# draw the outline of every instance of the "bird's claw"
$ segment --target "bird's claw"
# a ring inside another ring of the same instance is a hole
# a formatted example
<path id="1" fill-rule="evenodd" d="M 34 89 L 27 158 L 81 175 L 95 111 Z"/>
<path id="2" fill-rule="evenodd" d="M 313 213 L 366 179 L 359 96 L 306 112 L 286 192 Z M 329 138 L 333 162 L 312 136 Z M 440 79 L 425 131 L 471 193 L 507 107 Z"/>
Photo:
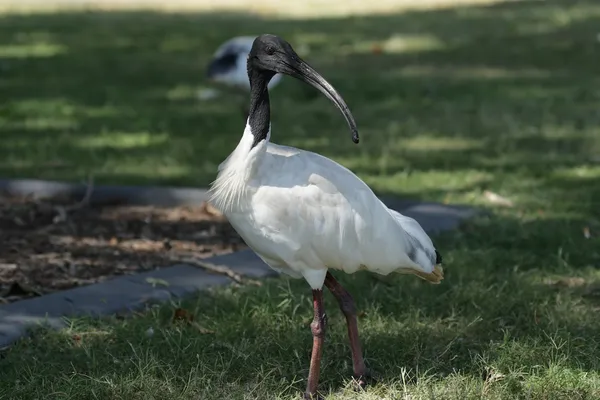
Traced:
<path id="1" fill-rule="evenodd" d="M 367 370 L 364 374 L 360 375 L 354 375 L 353 377 L 353 381 L 355 384 L 355 389 L 358 391 L 366 390 L 364 389 L 369 385 L 371 385 L 377 382 L 377 381 L 369 370 Z"/>

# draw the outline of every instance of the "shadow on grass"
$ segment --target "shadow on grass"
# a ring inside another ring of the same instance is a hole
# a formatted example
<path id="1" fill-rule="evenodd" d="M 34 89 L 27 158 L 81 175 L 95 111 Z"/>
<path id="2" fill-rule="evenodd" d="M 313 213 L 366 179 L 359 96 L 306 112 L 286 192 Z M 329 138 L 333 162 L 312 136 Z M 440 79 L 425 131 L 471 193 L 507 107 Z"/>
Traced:
<path id="1" fill-rule="evenodd" d="M 380 279 L 366 273 L 351 275 L 335 274 L 355 298 L 361 316 L 359 324 L 367 361 L 383 385 L 395 385 L 404 378 L 408 383 L 427 386 L 456 375 L 475 382 L 475 390 L 489 384 L 506 398 L 542 394 L 531 388 L 531 379 L 545 375 L 552 367 L 563 373 L 580 370 L 583 375 L 600 371 L 596 355 L 600 348 L 597 333 L 600 327 L 596 314 L 600 306 L 598 266 L 600 262 L 599 237 L 585 238 L 581 228 L 590 222 L 586 217 L 530 216 L 522 219 L 498 215 L 479 218 L 461 229 L 434 238 L 444 257 L 446 278 L 441 285 L 430 285 L 414 277 L 392 276 Z M 311 293 L 304 281 L 280 278 L 268 280 L 262 287 L 229 288 L 210 291 L 182 304 L 202 327 L 215 332 L 210 335 L 172 322 L 173 305 L 129 320 L 76 321 L 67 333 L 44 335 L 34 341 L 21 342 L 6 358 L 8 375 L 22 376 L 21 382 L 28 382 L 27 376 L 70 376 L 51 388 L 67 393 L 77 388 L 79 397 L 89 389 L 102 396 L 127 396 L 140 390 L 167 398 L 186 398 L 201 394 L 207 398 L 218 398 L 226 388 L 239 395 L 253 388 L 271 396 L 275 393 L 292 394 L 303 389 L 310 353 Z M 341 391 L 352 373 L 344 321 L 332 296 L 327 293 L 325 301 L 329 324 L 322 368 L 322 390 Z M 588 393 L 578 383 L 551 381 L 553 396 Z M 47 386 L 20 385 L 20 390 L 42 393 Z M 491 370 L 506 377 L 498 382 L 486 382 Z M 150 326 L 155 332 L 151 338 L 146 336 Z M 84 337 L 83 342 L 73 341 L 72 336 Z M 26 361 L 30 356 L 37 360 L 33 364 Z"/>
<path id="2" fill-rule="evenodd" d="M 417 379 L 431 378 L 438 379 L 457 373 L 484 383 L 487 369 L 499 371 L 516 382 L 510 389 L 515 396 L 526 394 L 526 385 L 520 374 L 533 376 L 551 365 L 572 370 L 600 371 L 600 364 L 595 356 L 600 346 L 595 333 L 600 327 L 595 315 L 600 305 L 597 289 L 600 283 L 596 266 L 600 263 L 597 238 L 589 241 L 582 236 L 581 227 L 588 222 L 580 219 L 540 218 L 524 221 L 496 217 L 489 219 L 481 219 L 459 232 L 449 233 L 436 240 L 447 260 L 446 278 L 440 287 L 429 285 L 417 279 L 398 276 L 378 279 L 367 273 L 345 276 L 334 273 L 355 298 L 362 318 L 359 324 L 368 362 L 384 384 L 393 385 L 408 370 L 407 379 L 414 384 Z M 271 282 L 266 288 L 217 293 L 186 306 L 196 310 L 197 317 L 216 330 L 223 329 L 217 337 L 233 348 L 245 348 L 249 359 L 256 363 L 255 375 L 266 365 L 278 365 L 277 374 L 291 380 L 298 374 L 306 374 L 310 355 L 310 290 L 304 282 L 293 280 L 287 288 L 285 281 L 277 283 Z M 337 391 L 352 372 L 344 322 L 332 296 L 326 294 L 326 309 L 330 323 L 324 355 L 323 389 Z M 203 357 L 203 363 L 222 354 L 223 348 L 208 346 L 212 339 L 199 338 L 210 348 Z M 255 378 L 251 371 L 235 371 L 227 379 L 253 382 Z M 555 390 L 554 395 L 569 393 L 570 387 Z M 584 283 L 569 284 L 582 276 Z"/>
<path id="3" fill-rule="evenodd" d="M 429 286 L 418 280 L 400 276 L 379 280 L 365 274 L 339 277 L 366 313 L 360 323 L 367 359 L 386 384 L 398 381 L 404 367 L 420 378 L 458 373 L 476 381 L 488 367 L 505 373 L 503 399 L 528 395 L 528 376 L 540 376 L 552 366 L 589 373 L 598 371 L 598 298 L 585 287 L 598 284 L 600 213 L 600 173 L 597 156 L 600 148 L 598 77 L 600 46 L 596 38 L 600 9 L 595 1 L 524 1 L 505 4 L 332 20 L 266 20 L 248 16 L 201 14 L 104 13 L 4 16 L 0 29 L 0 54 L 5 69 L 0 79 L 0 128 L 3 137 L 1 174 L 76 179 L 89 169 L 103 182 L 206 184 L 237 141 L 245 121 L 225 98 L 204 104 L 195 100 L 195 90 L 203 84 L 202 69 L 216 45 L 231 36 L 269 31 L 284 36 L 296 46 L 309 45 L 307 59 L 342 92 L 363 131 L 361 145 L 352 145 L 342 119 L 324 98 L 307 98 L 300 84 L 288 79 L 274 91 L 274 141 L 320 152 L 349 166 L 378 191 L 438 200 L 450 195 L 464 199 L 485 189 L 513 194 L 517 206 L 435 239 L 447 265 L 447 278 L 441 286 Z M 34 377 L 60 374 L 71 377 L 52 389 L 68 391 L 74 381 L 104 395 L 140 393 L 142 371 L 164 382 L 152 395 L 174 398 L 170 388 L 193 387 L 208 398 L 260 384 L 268 394 L 301 391 L 308 367 L 310 291 L 304 282 L 277 279 L 261 287 L 216 291 L 184 304 L 215 335 L 203 335 L 191 328 L 173 327 L 168 321 L 171 308 L 130 321 L 89 322 L 108 331 L 109 340 L 92 339 L 81 348 L 62 337 L 22 345 L 8 355 L 13 376 L 30 375 L 33 383 L 18 390 L 37 391 Z M 328 294 L 326 306 L 332 318 L 323 367 L 323 387 L 337 390 L 351 373 L 344 326 L 333 300 Z M 74 166 L 70 171 L 49 168 L 46 164 L 58 160 Z M 579 288 L 557 284 L 575 277 L 585 281 Z M 570 395 L 571 382 L 552 395 Z M 159 333 L 148 339 L 144 334 L 150 325 Z M 374 42 L 384 46 L 384 53 L 371 52 Z M 587 226 L 593 233 L 589 239 L 582 233 Z M 39 362 L 22 364 L 32 356 Z M 113 386 L 99 381 L 108 376 Z"/>
<path id="4" fill-rule="evenodd" d="M 213 179 L 218 163 L 226 157 L 239 136 L 245 122 L 229 97 L 205 103 L 196 100 L 196 90 L 204 85 L 204 66 L 218 44 L 233 35 L 272 31 L 290 40 L 298 48 L 308 45 L 307 59 L 339 88 L 355 113 L 364 138 L 358 147 L 351 144 L 339 115 L 326 99 L 305 97 L 303 85 L 289 78 L 277 91 L 274 107 L 274 140 L 320 152 L 346 164 L 362 177 L 376 179 L 405 171 L 450 171 L 466 168 L 489 172 L 519 170 L 526 175 L 574 164 L 588 158 L 599 150 L 598 131 L 600 97 L 594 87 L 600 47 L 595 37 L 600 13 L 595 2 L 525 1 L 494 5 L 408 12 L 396 15 L 310 20 L 280 20 L 233 14 L 159 14 L 147 12 L 31 14 L 2 16 L 0 51 L 4 70 L 0 80 L 3 176 L 82 179 L 88 171 L 98 175 L 98 182 L 205 185 Z M 375 55 L 370 49 L 377 42 L 385 51 Z M 58 162 L 66 163 L 70 168 L 51 168 Z"/>

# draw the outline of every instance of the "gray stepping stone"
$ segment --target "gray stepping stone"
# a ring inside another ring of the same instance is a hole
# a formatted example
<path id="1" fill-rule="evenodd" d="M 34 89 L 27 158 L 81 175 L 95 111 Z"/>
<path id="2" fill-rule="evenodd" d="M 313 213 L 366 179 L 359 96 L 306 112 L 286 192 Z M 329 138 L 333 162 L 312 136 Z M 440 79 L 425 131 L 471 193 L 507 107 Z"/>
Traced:
<path id="1" fill-rule="evenodd" d="M 55 329 L 59 329 L 64 326 L 65 322 L 63 318 L 64 312 L 70 309 L 70 304 L 67 299 L 57 294 L 50 294 L 38 298 L 28 299 L 0 306 L 0 349 L 9 345 L 26 334 L 30 328 L 34 328 L 40 325 L 45 325 Z"/>
<path id="2" fill-rule="evenodd" d="M 157 270 L 143 274 L 131 275 L 127 277 L 129 281 L 144 288 L 155 285 L 154 294 L 156 290 L 167 291 L 172 296 L 176 298 L 182 298 L 198 291 L 209 287 L 229 284 L 233 281 L 225 275 L 209 272 L 204 269 L 188 265 L 180 264 Z"/>
<path id="3" fill-rule="evenodd" d="M 101 283 L 63 291 L 0 306 L 0 348 L 5 347 L 27 334 L 30 328 L 43 325 L 58 329 L 64 326 L 64 317 L 82 315 L 100 316 L 142 309 L 144 305 L 150 302 L 164 302 L 174 298 L 180 298 L 212 286 L 228 284 L 232 282 L 227 276 L 208 272 L 202 269 L 186 265 L 178 265 L 167 268 L 148 272 L 132 276 L 123 276 Z"/>
<path id="4" fill-rule="evenodd" d="M 266 264 L 250 249 L 247 249 L 223 255 L 217 256 L 204 260 L 213 264 L 220 265 L 227 267 L 238 274 L 252 278 L 262 278 L 275 276 L 279 275 L 276 271 L 272 269 Z"/>
<path id="5" fill-rule="evenodd" d="M 156 206 L 169 207 L 200 204 L 208 199 L 207 189 L 197 188 L 161 187 L 141 186 L 99 185 L 94 185 L 89 202 L 93 204 L 124 204 L 142 206 Z M 14 197 L 31 196 L 36 199 L 71 201 L 75 202 L 81 200 L 86 192 L 86 185 L 63 182 L 28 179 L 0 179 L 0 194 Z"/>
<path id="6" fill-rule="evenodd" d="M 413 218 L 418 221 L 425 231 L 431 235 L 444 231 L 453 230 L 459 227 L 462 221 L 473 217 L 478 214 L 478 210 L 469 207 L 451 206 L 434 203 L 420 203 L 399 211 L 404 215 Z"/>
<path id="7" fill-rule="evenodd" d="M 123 276 L 101 283 L 64 291 L 0 306 L 0 348 L 7 346 L 26 334 L 29 328 L 43 323 L 55 329 L 64 326 L 64 317 L 79 315 L 106 315 L 140 309 L 149 302 L 164 302 L 174 298 L 181 298 L 212 286 L 229 284 L 233 281 L 224 274 L 211 273 L 202 268 L 188 265 L 176 265 L 171 267 L 130 276 Z M 201 189 L 106 186 L 95 186 L 91 203 L 113 203 L 164 206 L 199 204 L 207 199 L 206 190 Z M 473 217 L 482 211 L 468 207 L 428 203 L 385 196 L 382 201 L 389 207 L 417 220 L 429 234 L 456 229 L 463 220 Z M 85 185 L 33 180 L 0 180 L 0 193 L 11 195 L 24 195 L 33 194 L 38 198 L 69 198 L 77 201 L 85 194 Z M 277 272 L 268 267 L 253 251 L 249 249 L 198 261 L 226 267 L 241 275 L 253 278 L 263 278 L 277 276 Z"/>

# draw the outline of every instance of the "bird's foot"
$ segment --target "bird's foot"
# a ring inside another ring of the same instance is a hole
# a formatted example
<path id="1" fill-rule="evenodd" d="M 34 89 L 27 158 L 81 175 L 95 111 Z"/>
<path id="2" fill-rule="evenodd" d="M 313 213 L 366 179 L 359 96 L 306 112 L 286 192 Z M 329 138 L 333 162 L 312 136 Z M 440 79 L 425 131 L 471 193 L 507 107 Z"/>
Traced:
<path id="1" fill-rule="evenodd" d="M 306 392 L 303 395 L 303 400 L 324 400 L 324 399 L 320 394 L 316 393 L 313 394 Z"/>
<path id="2" fill-rule="evenodd" d="M 364 374 L 358 375 L 353 375 L 353 381 L 355 389 L 355 390 L 360 391 L 365 390 L 365 388 L 369 385 L 371 385 L 377 382 L 377 381 L 369 369 Z"/>

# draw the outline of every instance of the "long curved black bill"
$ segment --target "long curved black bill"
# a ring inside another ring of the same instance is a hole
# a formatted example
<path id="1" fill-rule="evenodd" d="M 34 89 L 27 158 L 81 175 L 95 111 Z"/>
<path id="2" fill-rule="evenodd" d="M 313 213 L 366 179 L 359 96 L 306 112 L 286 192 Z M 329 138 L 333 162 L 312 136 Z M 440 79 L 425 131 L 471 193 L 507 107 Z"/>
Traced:
<path id="1" fill-rule="evenodd" d="M 298 60 L 298 64 L 292 67 L 293 73 L 289 74 L 309 84 L 317 89 L 335 104 L 344 116 L 352 133 L 352 139 L 354 143 L 359 143 L 359 136 L 357 127 L 353 116 L 349 108 L 341 96 L 334 87 L 309 65 L 302 60 Z"/>

